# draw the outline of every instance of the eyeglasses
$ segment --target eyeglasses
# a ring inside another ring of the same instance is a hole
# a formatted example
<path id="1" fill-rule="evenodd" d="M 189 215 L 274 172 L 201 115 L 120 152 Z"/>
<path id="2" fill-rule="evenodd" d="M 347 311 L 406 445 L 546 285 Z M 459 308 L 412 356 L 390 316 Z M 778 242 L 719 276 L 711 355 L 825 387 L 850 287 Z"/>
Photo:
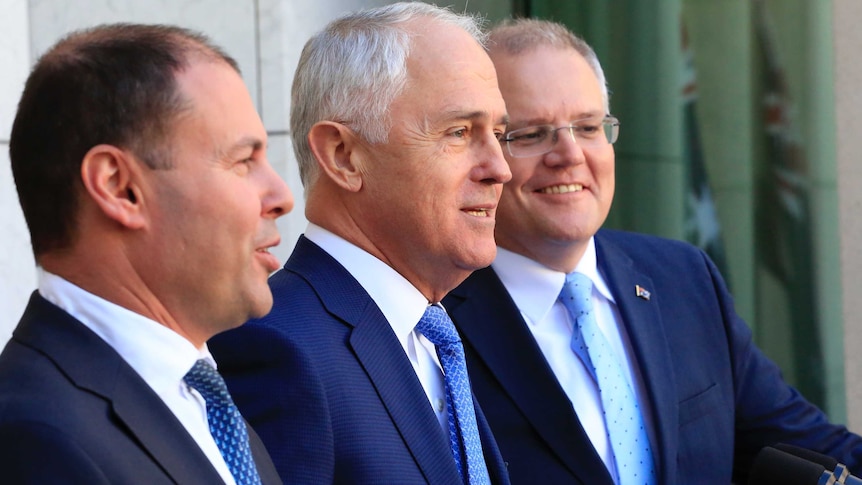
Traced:
<path id="1" fill-rule="evenodd" d="M 509 154 L 513 157 L 518 158 L 542 155 L 553 150 L 558 140 L 558 131 L 567 129 L 574 142 L 583 147 L 592 147 L 613 144 L 618 138 L 620 121 L 616 118 L 609 115 L 599 120 L 591 118 L 572 121 L 570 125 L 559 127 L 548 125 L 532 126 L 506 132 L 501 140 L 506 143 Z"/>

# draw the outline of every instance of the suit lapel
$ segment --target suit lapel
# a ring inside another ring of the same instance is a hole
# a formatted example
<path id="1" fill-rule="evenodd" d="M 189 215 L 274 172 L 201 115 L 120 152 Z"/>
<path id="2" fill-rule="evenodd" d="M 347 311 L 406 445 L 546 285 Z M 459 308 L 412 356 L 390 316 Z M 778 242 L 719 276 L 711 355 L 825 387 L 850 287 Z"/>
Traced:
<path id="1" fill-rule="evenodd" d="M 491 483 L 505 485 L 511 484 L 506 470 L 507 466 L 503 459 L 495 438 L 482 409 L 474 393 L 473 398 L 473 402 L 476 415 L 477 425 L 482 445 L 483 453 L 487 466 Z"/>
<path id="2" fill-rule="evenodd" d="M 566 466 L 585 483 L 595 484 L 598 477 L 606 477 L 605 483 L 611 483 L 611 479 L 574 412 L 571 403 L 560 386 L 517 308 L 497 276 L 490 267 L 477 271 L 463 284 L 450 294 L 447 309 L 455 320 L 465 342 L 474 349 L 538 433 Z"/>
<path id="3" fill-rule="evenodd" d="M 250 424 L 244 420 L 249 436 L 249 443 L 262 485 L 280 485 L 283 483 L 268 452 L 260 438 Z"/>
<path id="4" fill-rule="evenodd" d="M 607 280 L 610 289 L 615 298 L 623 323 L 629 336 L 651 407 L 653 424 L 658 442 L 652 446 L 659 465 L 659 483 L 671 483 L 676 469 L 678 414 L 677 390 L 675 386 L 674 371 L 660 312 L 661 292 L 654 286 L 650 277 L 635 268 L 631 259 L 600 230 L 595 239 L 599 266 Z M 649 300 L 637 295 L 636 285 L 644 288 L 650 292 Z"/>
<path id="5" fill-rule="evenodd" d="M 286 268 L 303 276 L 315 289 L 329 312 L 352 327 L 349 343 L 376 390 L 404 441 L 429 483 L 455 483 L 461 481 L 452 457 L 448 438 L 443 432 L 429 404 L 424 391 L 399 341 L 382 313 L 361 285 L 332 257 L 302 235 Z"/>
<path id="6" fill-rule="evenodd" d="M 133 382 L 138 375 L 129 368 L 131 375 L 118 379 L 113 401 L 115 413 L 154 458 L 178 483 L 220 483 L 221 478 L 196 443 L 180 424 L 159 398 L 148 389 L 141 389 L 139 383 Z"/>
<path id="7" fill-rule="evenodd" d="M 126 426 L 128 432 L 166 473 L 178 483 L 220 483 L 221 478 L 196 443 L 163 402 L 128 364 L 107 344 L 83 325 L 65 312 L 34 293 L 22 320 L 14 335 L 17 340 L 42 352 L 64 371 L 71 381 L 83 390 L 95 393 L 111 403 L 116 418 Z"/>

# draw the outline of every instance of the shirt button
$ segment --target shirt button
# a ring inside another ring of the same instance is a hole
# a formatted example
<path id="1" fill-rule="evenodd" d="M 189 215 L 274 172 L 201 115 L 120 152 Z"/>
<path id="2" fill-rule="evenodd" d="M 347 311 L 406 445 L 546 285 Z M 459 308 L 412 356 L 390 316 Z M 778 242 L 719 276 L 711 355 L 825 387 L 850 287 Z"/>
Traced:
<path id="1" fill-rule="evenodd" d="M 435 403 L 437 412 L 442 412 L 445 408 L 445 402 L 442 398 L 437 398 Z"/>

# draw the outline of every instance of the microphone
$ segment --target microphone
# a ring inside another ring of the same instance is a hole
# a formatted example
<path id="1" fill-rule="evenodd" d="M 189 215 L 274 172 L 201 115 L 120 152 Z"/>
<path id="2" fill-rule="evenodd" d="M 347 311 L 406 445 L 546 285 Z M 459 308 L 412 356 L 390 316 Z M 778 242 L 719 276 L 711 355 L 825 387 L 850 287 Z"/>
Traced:
<path id="1" fill-rule="evenodd" d="M 826 470 L 831 471 L 836 480 L 836 485 L 862 485 L 862 479 L 851 475 L 849 469 L 834 458 L 811 450 L 788 444 L 781 443 L 774 445 L 775 448 L 798 457 L 824 466 Z"/>
<path id="2" fill-rule="evenodd" d="M 765 447 L 758 454 L 753 462 L 748 481 L 748 485 L 838 485 L 832 471 L 827 471 L 824 466 L 785 452 L 772 447 Z"/>

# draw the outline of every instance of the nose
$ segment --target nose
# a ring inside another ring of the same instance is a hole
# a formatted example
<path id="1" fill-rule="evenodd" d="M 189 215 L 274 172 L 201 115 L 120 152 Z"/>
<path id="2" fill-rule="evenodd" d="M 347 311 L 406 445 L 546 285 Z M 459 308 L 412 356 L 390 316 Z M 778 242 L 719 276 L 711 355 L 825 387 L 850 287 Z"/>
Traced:
<path id="1" fill-rule="evenodd" d="M 558 128 L 554 134 L 554 145 L 551 151 L 545 154 L 543 158 L 544 163 L 549 166 L 561 166 L 585 163 L 585 156 L 583 147 L 578 144 L 571 128 Z"/>
<path id="2" fill-rule="evenodd" d="M 266 175 L 266 183 L 267 189 L 264 195 L 262 210 L 264 215 L 275 219 L 284 215 L 290 212 L 294 205 L 294 199 L 291 191 L 287 184 L 271 165 L 268 165 L 268 169 Z"/>
<path id="3" fill-rule="evenodd" d="M 481 162 L 479 166 L 478 178 L 484 183 L 491 184 L 502 184 L 511 180 L 512 176 L 508 163 L 503 155 L 502 146 L 498 139 L 491 134 L 482 144 Z"/>

